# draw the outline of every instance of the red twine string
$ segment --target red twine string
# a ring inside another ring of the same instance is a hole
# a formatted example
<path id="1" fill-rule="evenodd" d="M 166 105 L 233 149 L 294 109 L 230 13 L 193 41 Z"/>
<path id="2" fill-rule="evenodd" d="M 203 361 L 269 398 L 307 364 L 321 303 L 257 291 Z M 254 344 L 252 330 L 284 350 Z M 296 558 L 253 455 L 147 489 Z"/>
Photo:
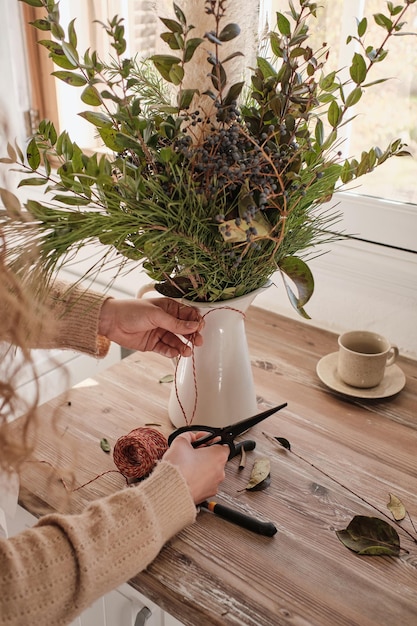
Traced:
<path id="1" fill-rule="evenodd" d="M 138 479 L 145 477 L 149 474 L 168 448 L 168 443 L 165 437 L 159 432 L 154 429 L 146 427 L 133 429 L 130 433 L 119 438 L 114 446 L 113 455 L 113 459 L 116 466 L 120 472 L 125 478 Z"/>
<path id="2" fill-rule="evenodd" d="M 195 347 L 192 340 L 194 336 L 193 334 L 191 341 L 191 349 L 192 353 L 190 358 L 192 359 L 192 365 L 195 395 L 192 413 L 190 419 L 188 419 L 183 405 L 180 399 L 177 384 L 177 371 L 179 362 L 182 357 L 181 355 L 178 356 L 174 374 L 174 381 L 176 397 L 184 418 L 185 424 L 190 427 L 194 419 L 197 407 L 198 395 L 195 360 Z M 208 311 L 202 316 L 202 320 L 209 314 L 215 311 L 227 309 L 241 314 L 244 318 L 246 317 L 245 313 L 235 308 L 228 306 L 222 306 Z"/>
<path id="3" fill-rule="evenodd" d="M 139 480 L 146 477 L 152 471 L 156 464 L 162 457 L 168 448 L 168 443 L 166 438 L 160 432 L 148 427 L 141 427 L 133 430 L 129 433 L 120 437 L 116 442 L 113 451 L 113 460 L 118 470 L 107 470 L 75 488 L 70 488 L 63 478 L 59 478 L 66 490 L 70 492 L 74 492 L 92 483 L 104 475 L 111 473 L 119 473 L 123 475 L 127 482 L 131 479 Z M 45 464 L 55 469 L 54 465 L 48 461 L 40 460 L 39 463 Z"/>

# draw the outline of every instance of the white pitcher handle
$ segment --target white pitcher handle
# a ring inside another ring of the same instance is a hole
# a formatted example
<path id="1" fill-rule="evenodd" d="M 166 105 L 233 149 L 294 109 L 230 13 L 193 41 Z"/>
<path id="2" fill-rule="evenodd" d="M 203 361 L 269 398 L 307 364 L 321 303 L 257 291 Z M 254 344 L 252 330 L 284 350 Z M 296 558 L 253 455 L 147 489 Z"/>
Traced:
<path id="1" fill-rule="evenodd" d="M 144 285 L 138 290 L 136 297 L 137 299 L 141 299 L 145 294 L 151 291 L 155 290 L 155 283 L 148 283 Z"/>

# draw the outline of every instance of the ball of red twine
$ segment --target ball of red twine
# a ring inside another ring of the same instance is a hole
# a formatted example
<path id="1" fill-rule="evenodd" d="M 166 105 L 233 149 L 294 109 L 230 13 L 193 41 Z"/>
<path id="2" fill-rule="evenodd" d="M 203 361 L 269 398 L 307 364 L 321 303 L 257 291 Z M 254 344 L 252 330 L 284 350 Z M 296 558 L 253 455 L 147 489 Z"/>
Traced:
<path id="1" fill-rule="evenodd" d="M 140 427 L 121 437 L 117 440 L 113 450 L 113 459 L 116 466 L 121 473 L 125 478 L 138 479 L 145 477 L 149 474 L 168 448 L 168 443 L 166 438 L 159 432 L 154 429 L 145 427 Z"/>

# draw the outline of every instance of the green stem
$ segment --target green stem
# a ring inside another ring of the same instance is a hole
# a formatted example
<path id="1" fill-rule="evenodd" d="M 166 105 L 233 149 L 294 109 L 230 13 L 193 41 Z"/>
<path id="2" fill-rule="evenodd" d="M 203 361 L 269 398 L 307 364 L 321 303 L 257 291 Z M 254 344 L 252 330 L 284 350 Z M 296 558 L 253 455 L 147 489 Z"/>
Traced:
<path id="1" fill-rule="evenodd" d="M 405 533 L 411 538 L 414 543 L 417 543 L 417 538 L 413 536 L 410 532 L 401 526 L 398 521 L 392 518 L 373 504 L 368 501 L 363 497 L 358 494 L 349 487 L 335 478 L 313 463 L 307 460 L 299 454 L 295 452 L 290 448 L 285 447 L 286 451 L 287 450 L 297 458 L 305 463 L 344 489 L 367 505 L 371 507 L 391 522 L 393 522 Z M 262 434 L 270 441 L 277 445 L 282 449 L 284 447 L 274 437 L 264 432 Z M 413 523 L 412 525 L 414 530 L 415 530 Z"/>

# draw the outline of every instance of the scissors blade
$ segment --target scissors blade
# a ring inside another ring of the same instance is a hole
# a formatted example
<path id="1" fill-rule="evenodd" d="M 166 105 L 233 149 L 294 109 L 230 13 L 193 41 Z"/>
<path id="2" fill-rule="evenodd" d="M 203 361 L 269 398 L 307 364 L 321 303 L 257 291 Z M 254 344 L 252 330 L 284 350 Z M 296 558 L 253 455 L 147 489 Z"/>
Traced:
<path id="1" fill-rule="evenodd" d="M 286 407 L 287 403 L 285 403 L 267 410 L 258 414 L 235 423 L 223 429 L 223 432 L 225 432 L 232 437 L 236 437 L 250 428 L 259 423 L 280 410 Z"/>

